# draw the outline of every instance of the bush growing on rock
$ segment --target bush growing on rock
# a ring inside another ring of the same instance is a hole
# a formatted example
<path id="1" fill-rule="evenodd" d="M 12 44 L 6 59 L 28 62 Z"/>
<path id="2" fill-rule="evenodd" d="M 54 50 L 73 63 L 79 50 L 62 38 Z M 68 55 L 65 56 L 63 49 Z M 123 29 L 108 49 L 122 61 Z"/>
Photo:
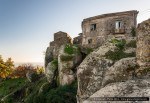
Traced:
<path id="1" fill-rule="evenodd" d="M 74 53 L 74 49 L 72 45 L 71 44 L 67 44 L 64 49 L 64 52 L 68 54 L 73 54 Z"/>
<path id="2" fill-rule="evenodd" d="M 119 40 L 117 39 L 113 39 L 112 38 L 111 43 L 115 44 L 115 46 L 119 48 L 121 50 L 123 50 L 125 46 L 126 42 L 127 41 L 123 39 Z"/>
<path id="3" fill-rule="evenodd" d="M 53 65 L 57 67 L 58 67 L 58 60 L 56 59 L 55 58 L 52 62 Z"/>
<path id="4" fill-rule="evenodd" d="M 114 51 L 109 50 L 105 55 L 106 58 L 114 61 L 117 61 L 123 58 L 131 57 L 135 57 L 135 53 L 134 52 L 132 53 L 125 53 L 124 51 L 117 49 Z"/>
<path id="5" fill-rule="evenodd" d="M 76 102 L 77 87 L 77 83 L 75 82 L 70 85 L 66 85 L 58 87 L 59 88 L 52 89 L 49 91 L 46 97 L 46 103 L 76 103 L 77 101 Z"/>

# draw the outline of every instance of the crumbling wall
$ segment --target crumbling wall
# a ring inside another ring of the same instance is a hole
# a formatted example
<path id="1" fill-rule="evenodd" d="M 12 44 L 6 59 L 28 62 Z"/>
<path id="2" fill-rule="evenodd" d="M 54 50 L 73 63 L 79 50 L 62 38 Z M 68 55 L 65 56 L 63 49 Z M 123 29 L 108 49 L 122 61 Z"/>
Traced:
<path id="1" fill-rule="evenodd" d="M 131 29 L 132 27 L 136 27 L 136 23 L 137 11 L 128 11 L 124 12 L 114 13 L 101 15 L 89 18 L 83 20 L 82 25 L 83 38 L 82 39 L 82 45 L 85 47 L 95 48 L 101 46 L 108 38 L 112 38 L 112 36 L 124 38 L 128 38 L 128 37 L 132 36 L 131 33 Z M 117 24 L 120 28 L 118 29 L 116 29 L 116 23 L 117 21 L 121 23 Z"/>
<path id="2" fill-rule="evenodd" d="M 81 45 L 82 43 L 82 33 L 80 33 L 79 36 L 78 36 L 74 38 L 73 39 L 73 44 Z"/>

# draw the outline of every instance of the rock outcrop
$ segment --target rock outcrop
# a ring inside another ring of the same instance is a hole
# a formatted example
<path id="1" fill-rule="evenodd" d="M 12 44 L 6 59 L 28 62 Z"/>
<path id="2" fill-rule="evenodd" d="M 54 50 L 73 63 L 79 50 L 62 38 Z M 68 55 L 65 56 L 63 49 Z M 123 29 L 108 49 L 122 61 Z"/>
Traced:
<path id="1" fill-rule="evenodd" d="M 102 85 L 103 87 L 110 83 L 119 82 L 128 81 L 126 80 L 134 79 L 135 77 L 135 70 L 137 67 L 136 61 L 135 57 L 131 57 L 133 58 L 124 58 L 115 63 L 115 64 L 108 69 L 106 71 L 104 75 L 103 82 L 102 80 Z"/>
<path id="2" fill-rule="evenodd" d="M 100 97 L 149 97 L 150 95 L 150 79 L 140 80 L 140 79 L 138 80 L 129 80 L 125 82 L 121 82 L 111 83 L 99 90 L 91 96 L 89 97 L 91 98 L 89 98 L 82 103 L 108 103 L 108 101 L 94 101 L 94 98 L 98 98 L 97 99 Z M 141 102 L 125 101 L 110 101 L 110 103 L 149 103 L 149 101 L 142 102 L 141 100 Z M 92 99 L 93 97 L 93 101 Z"/>
<path id="3" fill-rule="evenodd" d="M 150 19 L 147 20 L 139 24 L 137 30 L 137 51 L 136 55 L 138 64 L 142 67 L 146 67 L 150 66 Z"/>
<path id="4" fill-rule="evenodd" d="M 76 80 L 76 77 L 78 83 L 77 100 L 79 103 L 99 103 L 99 101 L 91 101 L 91 98 L 96 97 L 140 97 L 145 96 L 149 97 L 150 93 L 150 35 L 150 19 L 145 21 L 138 25 L 137 32 L 137 37 L 135 37 L 135 30 L 134 33 L 134 37 L 130 37 L 126 40 L 123 38 L 110 38 L 108 38 L 112 40 L 107 40 L 98 48 L 93 51 L 91 48 L 84 48 L 83 45 L 80 45 L 80 37 L 75 38 L 74 43 L 78 44 L 78 47 L 71 44 L 71 38 L 65 33 L 61 32 L 55 33 L 54 40 L 47 49 L 46 54 L 45 60 L 46 74 L 49 82 L 53 81 L 55 76 L 60 85 L 66 85 L 70 84 Z M 67 38 L 64 41 L 61 40 L 61 37 Z M 54 60 L 58 60 L 56 67 L 56 61 L 54 64 Z M 121 103 L 115 101 L 111 103 Z M 82 61 L 83 57 L 85 59 Z M 141 103 L 146 103 L 145 101 Z M 106 102 L 101 102 L 104 103 Z"/>
<path id="5" fill-rule="evenodd" d="M 86 98 L 93 94 L 94 93 L 102 87 L 102 81 L 104 77 L 104 73 L 109 67 L 113 65 L 114 62 L 112 60 L 108 59 L 106 59 L 105 55 L 108 51 L 112 50 L 113 52 L 117 47 L 115 46 L 111 43 L 107 43 L 105 44 L 99 48 L 88 55 L 83 61 L 78 68 L 77 74 L 78 80 L 78 92 L 77 96 L 79 97 L 78 100 L 81 101 L 82 101 L 82 98 Z"/>
<path id="6" fill-rule="evenodd" d="M 59 77 L 59 81 L 60 85 L 62 85 L 71 84 L 74 80 L 75 82 L 76 76 L 76 70 L 77 72 L 76 67 L 81 63 L 82 59 L 82 56 L 80 52 L 78 47 L 71 45 L 67 44 L 69 45 L 65 45 L 61 46 L 59 53 L 58 60 L 58 65 Z M 67 49 L 68 47 L 68 54 L 67 51 L 64 50 Z M 73 52 L 72 53 L 70 52 L 69 54 L 69 50 Z"/>
<path id="7" fill-rule="evenodd" d="M 59 50 L 61 46 L 67 44 L 71 44 L 72 43 L 72 39 L 67 33 L 60 31 L 56 33 L 54 33 L 54 41 L 50 42 L 49 46 L 46 51 L 45 58 L 45 69 L 47 67 L 48 63 L 52 61 L 53 59 L 57 59 L 58 57 Z"/>
<path id="8" fill-rule="evenodd" d="M 45 72 L 48 82 L 50 82 L 50 84 L 53 80 L 56 74 L 55 72 L 56 72 L 58 68 L 58 64 L 54 62 L 58 62 L 57 61 L 53 61 L 49 63 L 48 64 L 46 68 Z"/>
<path id="9" fill-rule="evenodd" d="M 106 59 L 106 54 L 110 51 L 108 50 L 115 51 L 116 49 L 114 46 L 110 45 L 104 45 L 100 47 L 96 50 L 87 56 L 78 68 L 77 76 L 78 78 L 78 93 L 77 98 L 79 103 L 99 103 L 102 101 L 94 101 L 94 98 L 99 97 L 150 97 L 150 61 L 149 63 L 150 57 L 150 50 L 149 46 L 150 36 L 150 19 L 148 20 L 143 22 L 138 26 L 137 31 L 138 36 L 137 37 L 137 41 L 134 40 L 134 39 L 127 42 L 125 49 L 120 49 L 120 50 L 123 55 L 122 58 L 119 59 L 121 60 L 113 61 L 109 59 Z M 137 44 L 136 57 L 129 57 L 128 53 L 130 54 L 134 54 L 136 46 Z M 111 103 L 126 103 L 125 101 L 111 101 Z M 149 101 L 142 101 L 139 103 L 149 103 Z M 106 103 L 108 102 L 104 101 L 101 103 Z M 127 103 L 134 103 L 132 102 L 131 101 Z M 125 54 L 123 53 L 127 53 L 127 57 Z M 105 60 L 105 62 L 101 61 Z"/>
<path id="10" fill-rule="evenodd" d="M 45 69 L 47 67 L 48 63 L 50 63 L 53 59 L 53 53 L 52 55 L 53 51 L 53 48 L 47 47 L 45 54 Z"/>

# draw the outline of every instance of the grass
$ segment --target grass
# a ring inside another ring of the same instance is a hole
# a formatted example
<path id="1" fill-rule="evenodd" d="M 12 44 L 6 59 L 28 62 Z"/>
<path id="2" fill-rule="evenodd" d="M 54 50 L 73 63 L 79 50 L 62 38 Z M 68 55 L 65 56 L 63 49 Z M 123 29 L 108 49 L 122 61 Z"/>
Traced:
<path id="1" fill-rule="evenodd" d="M 59 86 L 57 84 L 55 79 L 53 83 L 48 83 L 46 77 L 42 77 L 37 81 L 33 82 L 29 82 L 24 78 L 8 79 L 1 82 L 0 83 L 0 100 L 2 97 L 6 97 L 5 98 L 3 102 L 0 101 L 0 103 L 76 103 L 77 86 L 77 82 L 72 83 L 71 85 Z"/>
<path id="2" fill-rule="evenodd" d="M 77 83 L 75 82 L 70 85 L 61 86 L 57 87 L 54 87 L 49 84 L 49 88 L 44 89 L 44 91 L 39 94 L 38 93 L 38 88 L 37 91 L 34 91 L 34 94 L 33 92 L 31 96 L 30 94 L 30 98 L 28 98 L 28 100 L 24 103 L 76 103 L 77 86 Z"/>
<path id="3" fill-rule="evenodd" d="M 113 38 L 110 42 L 114 44 L 115 44 L 115 46 L 119 48 L 121 50 L 123 50 L 125 46 L 126 42 L 126 40 L 122 39 L 123 40 L 114 39 Z"/>
<path id="4" fill-rule="evenodd" d="M 47 93 L 46 98 L 46 103 L 76 103 L 77 101 L 76 102 L 77 87 L 77 83 L 75 82 L 70 85 L 61 86 L 57 88 L 53 89 L 52 89 Z"/>
<path id="5" fill-rule="evenodd" d="M 123 58 L 131 57 L 135 57 L 135 53 L 126 53 L 121 50 L 117 49 L 114 51 L 109 50 L 105 55 L 106 59 L 111 59 L 109 60 L 117 61 Z"/>
<path id="6" fill-rule="evenodd" d="M 26 85 L 27 82 L 25 78 L 15 78 L 13 79 L 7 79 L 1 82 L 0 83 L 0 98 L 1 98 L 7 95 L 12 92 L 16 91 L 25 85 Z"/>

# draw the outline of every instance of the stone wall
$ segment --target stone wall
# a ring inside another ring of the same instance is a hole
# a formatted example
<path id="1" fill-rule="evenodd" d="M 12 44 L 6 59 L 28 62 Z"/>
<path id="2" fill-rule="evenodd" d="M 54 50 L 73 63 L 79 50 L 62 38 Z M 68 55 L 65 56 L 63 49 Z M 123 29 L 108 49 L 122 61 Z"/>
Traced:
<path id="1" fill-rule="evenodd" d="M 94 48 L 102 45 L 108 38 L 112 38 L 112 36 L 124 38 L 130 37 L 131 35 L 131 29 L 132 27 L 136 27 L 136 19 L 138 12 L 136 11 L 125 11 L 127 12 L 122 12 L 106 14 L 101 15 L 89 18 L 83 20 L 82 25 L 82 31 L 83 33 L 82 44 L 85 48 L 86 47 Z"/>
<path id="2" fill-rule="evenodd" d="M 138 64 L 143 67 L 150 67 L 150 19 L 147 20 L 139 24 L 137 28 L 137 50 L 136 55 Z"/>
<path id="3" fill-rule="evenodd" d="M 78 36 L 74 38 L 73 39 L 73 44 L 76 44 L 81 45 L 82 43 L 82 33 L 80 33 L 79 36 Z"/>

